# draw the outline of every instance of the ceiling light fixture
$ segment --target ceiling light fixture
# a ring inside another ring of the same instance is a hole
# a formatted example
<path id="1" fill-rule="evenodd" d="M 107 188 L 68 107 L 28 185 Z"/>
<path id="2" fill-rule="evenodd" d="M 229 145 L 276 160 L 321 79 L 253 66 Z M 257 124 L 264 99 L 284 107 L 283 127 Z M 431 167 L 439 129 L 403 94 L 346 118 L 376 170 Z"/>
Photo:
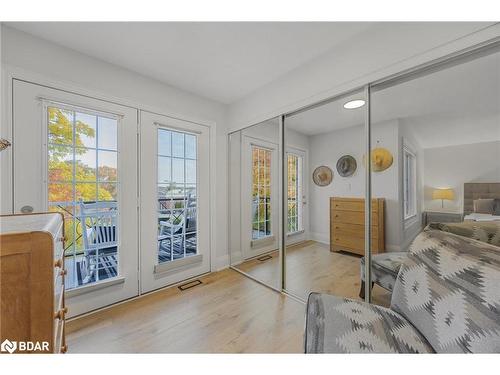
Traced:
<path id="1" fill-rule="evenodd" d="M 354 99 L 356 100 L 352 100 L 345 103 L 344 106 L 345 109 L 354 109 L 359 108 L 365 105 L 365 101 L 361 99 Z"/>

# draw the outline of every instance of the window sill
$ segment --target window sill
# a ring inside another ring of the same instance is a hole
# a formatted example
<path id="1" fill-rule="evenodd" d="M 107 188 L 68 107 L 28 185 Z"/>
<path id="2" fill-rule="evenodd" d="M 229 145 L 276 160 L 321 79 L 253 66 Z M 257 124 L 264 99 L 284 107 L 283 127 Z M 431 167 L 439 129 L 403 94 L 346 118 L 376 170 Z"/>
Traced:
<path id="1" fill-rule="evenodd" d="M 304 232 L 304 230 L 298 230 L 300 231 L 290 232 L 292 233 L 287 233 L 287 237 L 291 237 L 305 233 Z"/>
<path id="2" fill-rule="evenodd" d="M 194 255 L 180 259 L 172 261 L 162 263 L 154 266 L 154 274 L 167 273 L 180 270 L 179 269 L 188 267 L 194 264 L 201 263 L 203 260 L 203 254 Z"/>
<path id="3" fill-rule="evenodd" d="M 269 245 L 275 242 L 275 237 L 272 235 L 270 236 L 254 240 L 251 241 L 251 246 L 252 248 L 261 247 L 268 245 Z"/>
<path id="4" fill-rule="evenodd" d="M 70 298 L 88 293 L 111 286 L 124 283 L 126 278 L 122 277 L 114 277 L 116 278 L 109 279 L 95 283 L 90 285 L 78 287 L 73 289 L 65 290 L 65 297 Z"/>

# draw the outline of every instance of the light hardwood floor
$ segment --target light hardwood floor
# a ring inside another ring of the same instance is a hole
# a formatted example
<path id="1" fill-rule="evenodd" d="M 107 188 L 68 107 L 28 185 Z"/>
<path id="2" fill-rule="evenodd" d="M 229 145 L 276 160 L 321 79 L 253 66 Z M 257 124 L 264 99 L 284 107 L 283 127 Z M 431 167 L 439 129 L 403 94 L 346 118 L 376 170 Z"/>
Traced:
<path id="1" fill-rule="evenodd" d="M 305 310 L 304 304 L 261 285 L 233 270 L 225 270 L 201 277 L 203 284 L 184 291 L 171 287 L 81 318 L 68 322 L 67 329 L 68 352 L 73 353 L 105 353 L 112 352 L 133 353 L 209 353 L 218 352 L 241 353 L 259 353 L 302 352 Z M 341 253 L 330 253 L 327 246 L 311 241 L 288 249 L 287 276 L 289 290 L 304 298 L 310 290 L 319 291 L 359 299 L 359 257 Z M 277 254 L 272 254 L 273 258 L 264 262 L 253 260 L 239 266 L 260 279 L 277 280 L 278 264 Z M 389 294 L 381 288 L 375 286 L 373 294 L 374 303 L 388 305 Z"/>
<path id="2" fill-rule="evenodd" d="M 202 277 L 203 284 L 182 292 L 176 287 L 165 289 L 151 294 L 69 322 L 67 328 L 68 353 L 76 353 L 140 352 L 145 353 L 210 353 L 215 352 L 256 353 L 302 352 L 305 308 L 303 304 L 263 286 L 233 270 L 225 270 Z"/>
<path id="3" fill-rule="evenodd" d="M 328 245 L 312 241 L 305 242 L 287 247 L 286 266 L 286 287 L 288 292 L 306 301 L 308 295 L 311 291 L 327 293 L 350 298 L 359 299 L 360 281 L 360 256 L 342 252 L 330 252 Z M 279 281 L 279 260 L 277 251 L 269 254 L 273 258 L 265 261 L 253 259 L 238 265 L 237 268 L 270 285 L 277 286 Z M 372 293 L 373 303 L 387 307 L 390 303 L 390 293 L 375 285 Z"/>

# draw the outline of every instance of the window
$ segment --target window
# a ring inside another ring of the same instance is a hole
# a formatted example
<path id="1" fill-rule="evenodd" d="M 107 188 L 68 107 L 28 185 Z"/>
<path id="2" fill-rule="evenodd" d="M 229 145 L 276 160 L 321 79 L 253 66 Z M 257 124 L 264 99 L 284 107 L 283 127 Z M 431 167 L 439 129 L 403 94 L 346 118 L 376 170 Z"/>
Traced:
<path id="1" fill-rule="evenodd" d="M 48 153 L 47 166 L 48 177 L 47 186 L 47 194 L 49 211 L 62 213 L 65 217 L 65 261 L 68 272 L 67 285 L 69 289 L 116 276 L 118 272 L 118 257 L 117 224 L 118 210 L 117 193 L 119 184 L 117 163 L 118 120 L 89 112 L 82 112 L 60 107 L 48 106 L 47 111 L 48 128 L 47 149 Z"/>
<path id="2" fill-rule="evenodd" d="M 197 254 L 197 152 L 197 136 L 192 134 L 160 128 L 158 128 L 158 149 L 157 153 L 158 185 L 158 262 L 162 263 L 180 259 Z"/>
<path id="3" fill-rule="evenodd" d="M 272 151 L 268 149 L 252 145 L 252 232 L 252 239 L 255 240 L 271 236 L 271 159 Z"/>
<path id="4" fill-rule="evenodd" d="M 414 152 L 413 152 L 405 145 L 403 148 L 403 185 L 404 193 L 404 218 L 405 220 L 413 217 L 417 214 L 416 209 L 416 204 L 417 200 L 416 197 L 417 192 L 416 169 L 416 157 Z"/>
<path id="5" fill-rule="evenodd" d="M 288 208 L 288 234 L 302 231 L 302 202 L 301 198 L 303 193 L 302 192 L 302 157 L 292 153 L 288 153 L 287 158 L 288 192 Z"/>

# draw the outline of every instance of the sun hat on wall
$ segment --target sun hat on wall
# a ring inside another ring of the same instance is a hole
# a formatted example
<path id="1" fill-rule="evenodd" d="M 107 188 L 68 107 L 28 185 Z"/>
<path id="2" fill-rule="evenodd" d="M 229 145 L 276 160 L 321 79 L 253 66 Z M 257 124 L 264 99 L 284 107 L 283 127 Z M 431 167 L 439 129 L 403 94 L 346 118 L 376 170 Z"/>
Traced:
<path id="1" fill-rule="evenodd" d="M 338 174 L 343 177 L 348 177 L 352 175 L 353 175 L 357 168 L 357 164 L 355 158 L 350 155 L 343 155 L 337 162 L 336 167 Z"/>

